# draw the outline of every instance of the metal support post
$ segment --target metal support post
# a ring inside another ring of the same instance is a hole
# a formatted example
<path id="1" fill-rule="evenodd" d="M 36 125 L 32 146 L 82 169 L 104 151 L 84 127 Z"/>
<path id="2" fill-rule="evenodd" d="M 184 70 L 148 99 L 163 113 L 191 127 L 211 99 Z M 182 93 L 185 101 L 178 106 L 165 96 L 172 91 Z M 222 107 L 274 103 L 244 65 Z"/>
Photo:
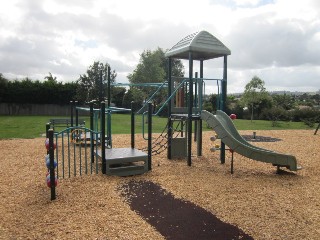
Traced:
<path id="1" fill-rule="evenodd" d="M 132 100 L 131 105 L 131 148 L 135 148 L 135 118 L 134 109 L 133 105 L 134 107 L 134 103 Z"/>
<path id="2" fill-rule="evenodd" d="M 105 117 L 105 102 L 101 102 L 101 137 L 100 135 L 101 143 L 101 149 L 102 167 L 102 173 L 105 174 L 106 174 L 106 167 L 105 150 Z"/>
<path id="3" fill-rule="evenodd" d="M 54 150 L 53 133 L 53 129 L 49 129 L 48 133 L 49 141 L 49 156 L 50 162 L 49 166 L 50 178 L 50 182 L 51 196 L 51 200 L 55 200 L 56 199 L 55 182 L 55 175 L 54 158 Z"/>
<path id="4" fill-rule="evenodd" d="M 192 119 L 193 101 L 193 78 L 192 80 L 193 74 L 193 63 L 192 52 L 189 52 L 189 92 L 188 111 L 188 121 L 187 128 L 188 126 L 187 149 L 187 162 L 188 166 L 191 166 L 192 162 L 191 163 L 192 147 Z"/>
<path id="5" fill-rule="evenodd" d="M 150 101 L 148 104 L 148 170 L 152 170 L 152 104 Z"/>

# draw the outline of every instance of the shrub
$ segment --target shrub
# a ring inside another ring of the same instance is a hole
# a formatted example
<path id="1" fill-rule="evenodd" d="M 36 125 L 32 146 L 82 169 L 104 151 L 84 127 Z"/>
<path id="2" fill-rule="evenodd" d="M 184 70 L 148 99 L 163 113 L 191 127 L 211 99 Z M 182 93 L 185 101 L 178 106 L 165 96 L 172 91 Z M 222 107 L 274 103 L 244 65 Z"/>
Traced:
<path id="1" fill-rule="evenodd" d="M 295 109 L 292 113 L 292 120 L 296 122 L 304 122 L 307 126 L 312 127 L 313 127 L 315 123 L 319 121 L 320 115 L 320 111 L 312 108 L 304 108 L 300 109 Z"/>
<path id="2" fill-rule="evenodd" d="M 278 126 L 278 121 L 289 121 L 290 119 L 290 115 L 288 111 L 281 107 L 273 107 L 269 109 L 264 109 L 261 115 L 260 119 L 268 120 L 272 121 L 272 126 L 274 127 Z"/>

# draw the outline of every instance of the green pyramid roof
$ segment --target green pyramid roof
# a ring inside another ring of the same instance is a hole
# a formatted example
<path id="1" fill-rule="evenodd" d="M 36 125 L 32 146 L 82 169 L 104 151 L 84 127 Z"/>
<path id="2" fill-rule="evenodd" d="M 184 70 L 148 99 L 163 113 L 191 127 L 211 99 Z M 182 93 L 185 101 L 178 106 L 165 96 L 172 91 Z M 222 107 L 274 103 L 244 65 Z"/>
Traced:
<path id="1" fill-rule="evenodd" d="M 231 51 L 219 40 L 207 31 L 201 31 L 189 35 L 182 39 L 169 50 L 165 54 L 166 57 L 169 57 L 181 59 L 189 59 L 189 52 L 192 52 L 192 56 L 194 60 L 206 60 L 220 57 L 231 54 Z"/>

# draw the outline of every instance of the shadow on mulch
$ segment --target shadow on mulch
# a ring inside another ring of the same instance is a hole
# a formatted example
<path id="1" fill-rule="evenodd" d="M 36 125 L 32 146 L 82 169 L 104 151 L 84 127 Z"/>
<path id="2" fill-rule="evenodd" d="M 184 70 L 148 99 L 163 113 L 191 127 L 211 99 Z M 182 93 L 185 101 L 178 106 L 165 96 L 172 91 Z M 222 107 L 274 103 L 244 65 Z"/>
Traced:
<path id="1" fill-rule="evenodd" d="M 281 141 L 281 139 L 269 137 L 261 136 L 255 136 L 255 137 L 252 135 L 242 135 L 242 136 L 246 141 L 257 142 L 274 142 Z"/>
<path id="2" fill-rule="evenodd" d="M 131 208 L 141 216 L 163 236 L 167 239 L 181 239 L 185 240 L 206 239 L 224 240 L 233 239 L 254 239 L 235 226 L 227 223 L 223 222 L 211 213 L 191 202 L 175 198 L 172 194 L 167 192 L 158 185 L 149 181 L 131 181 L 121 186 L 121 194 L 127 201 Z"/>

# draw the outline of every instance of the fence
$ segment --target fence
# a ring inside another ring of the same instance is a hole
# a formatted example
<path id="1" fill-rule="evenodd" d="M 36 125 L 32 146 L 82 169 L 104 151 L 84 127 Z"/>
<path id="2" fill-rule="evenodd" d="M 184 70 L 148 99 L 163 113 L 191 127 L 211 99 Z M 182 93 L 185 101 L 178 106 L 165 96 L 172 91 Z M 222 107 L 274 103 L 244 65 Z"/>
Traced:
<path id="1" fill-rule="evenodd" d="M 61 116 L 70 116 L 70 105 L 66 105 L 46 104 L 27 104 L 5 103 L 0 103 L 0 115 L 43 115 L 54 116 L 52 115 Z"/>
<path id="2" fill-rule="evenodd" d="M 70 105 L 45 104 L 26 104 L 6 103 L 0 103 L 0 115 L 34 115 L 55 116 L 70 116 L 71 112 L 71 108 Z M 89 112 L 87 115 L 89 116 Z M 85 114 L 82 115 L 86 115 L 86 112 Z"/>

